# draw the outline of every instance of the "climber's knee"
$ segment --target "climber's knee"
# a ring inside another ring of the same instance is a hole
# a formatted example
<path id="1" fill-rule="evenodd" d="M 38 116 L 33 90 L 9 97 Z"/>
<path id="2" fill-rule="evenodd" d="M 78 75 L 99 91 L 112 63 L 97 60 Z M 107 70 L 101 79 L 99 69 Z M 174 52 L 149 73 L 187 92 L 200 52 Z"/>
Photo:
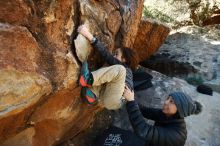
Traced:
<path id="1" fill-rule="evenodd" d="M 120 108 L 121 106 L 121 100 L 116 100 L 114 99 L 110 101 L 106 100 L 103 102 L 105 108 L 109 110 L 116 110 Z"/>
<path id="2" fill-rule="evenodd" d="M 116 67 L 118 71 L 118 76 L 125 76 L 126 74 L 126 68 L 124 66 L 120 65 L 116 65 Z"/>

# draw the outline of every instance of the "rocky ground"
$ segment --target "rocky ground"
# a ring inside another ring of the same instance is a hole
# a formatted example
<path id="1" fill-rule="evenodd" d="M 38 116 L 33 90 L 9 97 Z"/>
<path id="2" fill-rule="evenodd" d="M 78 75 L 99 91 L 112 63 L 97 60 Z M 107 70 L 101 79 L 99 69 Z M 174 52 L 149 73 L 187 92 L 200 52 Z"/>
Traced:
<path id="1" fill-rule="evenodd" d="M 220 30 L 219 26 L 211 27 L 204 27 L 204 28 L 194 26 L 184 27 L 177 30 L 172 31 L 168 37 L 165 42 L 160 48 L 158 52 L 148 60 L 142 63 L 147 67 L 158 71 L 170 76 L 174 76 L 182 78 L 186 80 L 190 83 L 196 85 L 204 83 L 212 87 L 215 91 L 220 92 L 220 37 L 219 39 L 220 34 Z"/>

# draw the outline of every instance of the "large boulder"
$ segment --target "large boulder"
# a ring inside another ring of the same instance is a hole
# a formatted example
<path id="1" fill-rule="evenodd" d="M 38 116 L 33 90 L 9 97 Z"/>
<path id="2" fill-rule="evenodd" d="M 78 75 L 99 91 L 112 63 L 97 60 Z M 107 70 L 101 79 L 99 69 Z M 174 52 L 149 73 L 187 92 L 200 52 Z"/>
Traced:
<path id="1" fill-rule="evenodd" d="M 16 26 L 5 24 L 1 24 L 0 31 L 0 41 L 1 39 L 0 52 L 1 56 L 0 63 L 0 72 L 1 76 L 0 81 L 1 88 L 0 97 L 1 98 L 0 105 L 1 112 L 0 119 L 1 126 L 0 131 L 0 140 L 2 145 L 23 145 L 23 141 L 16 137 L 22 135 L 28 138 L 29 144 L 27 145 L 51 145 L 58 141 L 54 137 L 58 138 L 61 137 L 74 125 L 72 121 L 68 126 L 68 119 L 75 121 L 74 113 L 76 115 L 80 113 L 82 119 L 85 120 L 92 118 L 92 115 L 85 111 L 83 111 L 91 116 L 84 115 L 79 109 L 82 109 L 79 94 L 80 88 L 76 88 L 76 82 L 78 74 L 78 66 L 71 55 L 64 54 L 66 55 L 60 53 L 53 57 L 53 53 L 48 51 L 45 55 L 44 51 L 29 31 L 24 27 Z M 45 139 L 36 135 L 46 136 L 51 130 L 55 130 L 58 129 L 62 132 L 58 133 L 53 132 Z M 62 71 L 66 73 L 59 78 L 56 72 L 58 70 Z M 75 110 L 66 110 L 67 114 L 71 115 L 64 117 L 62 111 L 70 108 Z M 47 112 L 37 114 L 37 111 L 45 109 Z M 43 116 L 47 114 L 48 111 L 52 116 Z M 38 114 L 42 118 L 35 118 Z M 29 136 L 29 130 L 31 132 L 33 136 Z M 46 105 L 50 105 L 55 102 L 50 108 Z M 60 107 L 58 103 L 64 105 Z M 81 128 L 83 129 L 83 124 L 77 131 Z M 68 98 L 70 100 L 62 99 L 64 98 Z M 59 122 L 61 121 L 66 121 L 66 122 Z M 56 86 L 60 83 L 58 87 Z M 52 121 L 51 123 L 47 121 Z"/>
<path id="2" fill-rule="evenodd" d="M 99 38 L 103 42 L 105 43 L 110 52 L 117 47 L 124 46 L 133 48 L 134 42 L 135 41 L 141 19 L 143 7 L 143 0 L 133 1 L 125 0 L 115 1 L 115 0 L 107 2 L 103 1 L 99 2 L 91 0 L 92 1 L 86 0 L 80 2 L 80 7 L 81 17 L 80 24 L 85 24 L 95 36 Z M 76 52 L 80 56 L 79 60 L 83 60 L 87 57 L 90 63 L 91 61 L 92 68 L 96 68 L 103 64 L 103 61 L 97 52 L 93 50 L 86 40 L 79 34 L 75 40 Z M 88 53 L 84 54 L 86 50 Z"/>
<path id="3" fill-rule="evenodd" d="M 143 18 L 140 24 L 139 25 L 138 33 L 137 34 L 133 48 L 135 49 L 138 55 L 138 59 L 139 61 L 143 61 L 145 60 L 155 53 L 163 43 L 168 35 L 170 31 L 170 28 L 164 24 L 161 23 L 154 20 Z"/>
<path id="4" fill-rule="evenodd" d="M 0 121 L 1 125 L 0 132 L 0 141 L 7 139 L 10 136 L 17 133 L 26 127 L 25 126 L 27 121 L 27 117 L 31 115 L 33 107 L 44 97 L 52 92 L 52 87 L 50 81 L 39 72 L 39 66 L 38 62 L 41 52 L 39 47 L 36 41 L 31 34 L 26 28 L 22 27 L 0 24 L 0 42 L 1 40 L 0 49 L 0 56 L 1 54 L 0 63 L 0 75 L 1 73 L 0 82 L 1 87 L 0 96 Z"/>
<path id="5" fill-rule="evenodd" d="M 74 15 L 77 8 L 76 1 L 68 0 L 63 1 L 9 1 L 5 2 L 1 1 L 0 28 L 0 56 L 0 72 L 1 76 L 0 81 L 0 122 L 1 126 L 0 131 L 0 141 L 1 145 L 39 146 L 52 145 L 58 143 L 68 137 L 73 136 L 89 126 L 94 116 L 94 112 L 89 112 L 86 105 L 82 104 L 80 97 L 80 89 L 76 83 L 78 76 L 79 64 L 78 66 L 77 58 L 71 50 L 72 36 L 75 25 L 78 21 Z"/>
<path id="6" fill-rule="evenodd" d="M 77 33 L 78 26 L 82 24 L 86 24 L 92 32 L 106 44 L 107 48 L 111 51 L 116 47 L 124 46 L 134 48 L 137 37 L 140 30 L 138 26 L 140 25 L 144 0 L 135 1 L 125 0 L 100 1 L 90 0 L 59 0 L 47 1 L 43 0 L 39 1 L 8 0 L 0 2 L 0 66 L 0 122 L 1 126 L 0 131 L 0 143 L 3 145 L 21 145 L 34 146 L 55 145 L 60 143 L 71 137 L 74 137 L 87 128 L 93 121 L 95 113 L 102 109 L 98 106 L 94 107 L 90 107 L 82 103 L 80 97 L 80 88 L 77 83 L 80 65 L 79 61 L 88 58 L 92 68 L 97 68 L 103 63 L 96 51 L 94 51 L 87 40 Z M 154 35 L 150 38 L 144 39 L 145 43 L 150 39 L 154 40 L 158 35 Z M 160 46 L 163 41 L 156 41 L 153 46 Z M 138 54 L 145 52 L 148 48 L 142 47 Z M 145 25 L 141 29 L 151 25 L 151 22 L 139 26 Z M 142 59 L 148 55 L 144 54 Z M 147 37 L 145 34 L 140 37 Z M 159 28 L 154 34 L 160 30 Z"/>
<path id="7" fill-rule="evenodd" d="M 92 67 L 96 68 L 101 61 L 88 42 L 77 33 L 77 29 L 79 25 L 85 23 L 95 35 L 101 39 L 107 46 L 110 52 L 115 46 L 122 46 L 133 47 L 137 35 L 143 7 L 143 0 L 134 1 L 126 0 L 99 1 L 91 0 L 57 0 L 47 1 L 45 0 L 37 1 L 9 0 L 0 2 L 0 86 L 0 144 L 6 146 L 45 146 L 56 145 L 72 137 L 74 137 L 87 128 L 92 122 L 97 111 L 101 110 L 100 106 L 92 107 L 83 104 L 80 98 L 80 88 L 77 83 L 78 76 L 80 67 L 79 62 L 81 58 L 79 54 L 86 54 L 86 50 L 91 51 L 89 61 Z M 85 51 L 80 50 L 83 48 L 78 44 L 83 44 L 86 43 Z"/>

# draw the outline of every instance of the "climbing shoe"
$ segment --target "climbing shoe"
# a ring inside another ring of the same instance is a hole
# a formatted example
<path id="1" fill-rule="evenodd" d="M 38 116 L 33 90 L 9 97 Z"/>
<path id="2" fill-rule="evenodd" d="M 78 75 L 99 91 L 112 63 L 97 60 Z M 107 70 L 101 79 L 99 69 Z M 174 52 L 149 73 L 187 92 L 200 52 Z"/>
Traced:
<path id="1" fill-rule="evenodd" d="M 91 87 L 91 86 L 93 82 L 93 77 L 91 73 L 88 68 L 88 64 L 86 60 L 85 62 L 83 62 L 80 73 L 79 82 L 79 84 L 83 87 Z"/>
<path id="2" fill-rule="evenodd" d="M 82 87 L 81 92 L 81 96 L 83 100 L 84 101 L 91 105 L 93 105 L 97 104 L 98 100 L 98 99 L 94 93 L 88 88 L 86 87 Z"/>

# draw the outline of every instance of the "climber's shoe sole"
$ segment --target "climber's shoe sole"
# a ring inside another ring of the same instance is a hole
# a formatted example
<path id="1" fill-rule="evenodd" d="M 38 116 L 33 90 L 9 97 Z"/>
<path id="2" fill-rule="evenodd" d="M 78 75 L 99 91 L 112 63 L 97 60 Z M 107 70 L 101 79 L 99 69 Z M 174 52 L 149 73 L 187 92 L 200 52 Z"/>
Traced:
<path id="1" fill-rule="evenodd" d="M 84 101 L 89 104 L 92 105 L 94 105 L 98 103 L 98 99 L 96 95 L 88 88 L 86 87 L 82 87 L 81 94 L 81 96 L 83 100 Z"/>

